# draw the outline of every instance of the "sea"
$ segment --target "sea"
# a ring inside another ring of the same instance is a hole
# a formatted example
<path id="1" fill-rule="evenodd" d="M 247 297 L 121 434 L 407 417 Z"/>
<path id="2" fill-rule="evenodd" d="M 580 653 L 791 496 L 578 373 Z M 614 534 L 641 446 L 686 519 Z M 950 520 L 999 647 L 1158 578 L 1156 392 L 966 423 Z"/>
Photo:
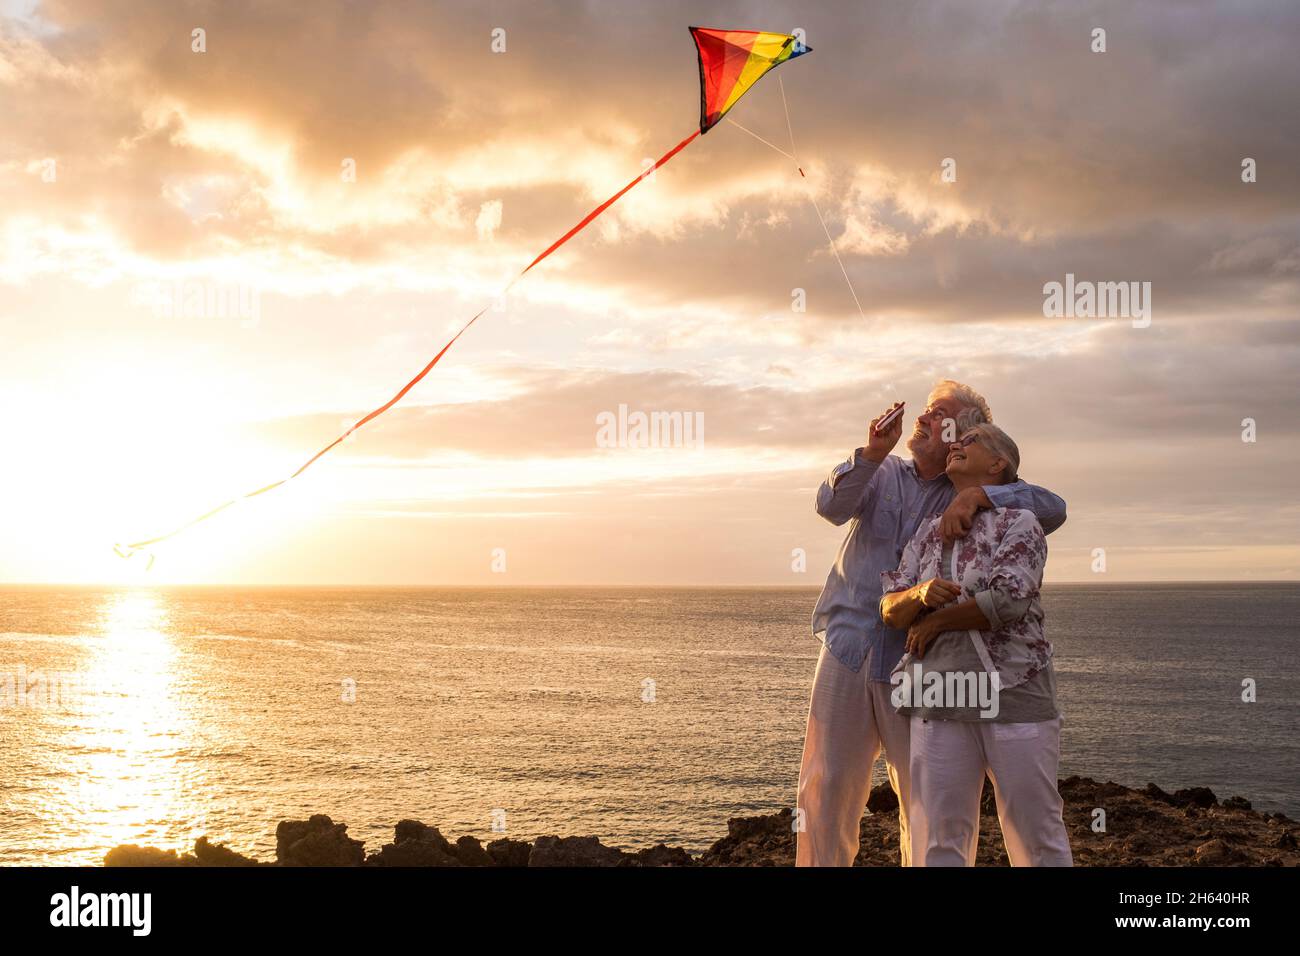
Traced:
<path id="1" fill-rule="evenodd" d="M 135 844 L 187 851 L 199 835 L 272 860 L 277 822 L 326 813 L 374 851 L 390 840 L 397 821 L 416 818 L 454 837 L 533 839 L 540 835 L 598 835 L 606 844 L 633 849 L 664 842 L 700 852 L 725 834 L 727 818 L 793 807 L 811 680 L 819 647 L 809 629 L 816 588 L 125 588 L 14 586 L 0 588 L 0 865 L 97 865 L 116 844 Z M 1220 798 L 1242 795 L 1258 809 L 1300 816 L 1300 584 L 1047 585 L 1043 597 L 1064 716 L 1061 772 L 1166 788 L 1209 786 Z"/>

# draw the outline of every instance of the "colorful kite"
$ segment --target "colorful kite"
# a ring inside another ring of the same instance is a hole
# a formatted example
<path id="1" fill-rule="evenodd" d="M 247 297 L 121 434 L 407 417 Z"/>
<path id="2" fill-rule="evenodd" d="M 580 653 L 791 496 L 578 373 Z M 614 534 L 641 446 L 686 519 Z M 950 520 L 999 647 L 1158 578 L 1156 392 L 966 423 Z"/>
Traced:
<path id="1" fill-rule="evenodd" d="M 751 31 L 720 30 L 690 27 L 697 49 L 700 77 L 700 127 L 656 161 L 651 169 L 645 171 L 596 208 L 535 258 L 506 286 L 506 291 L 656 169 L 667 162 L 699 136 L 709 131 L 761 77 L 780 64 L 811 50 L 792 35 Z M 426 365 L 387 402 L 356 421 L 340 436 L 320 450 L 289 476 L 230 500 L 165 534 L 115 547 L 116 553 L 125 558 L 174 536 L 214 516 L 241 501 L 267 493 L 295 478 L 357 430 L 393 407 L 434 368 L 455 342 L 487 311 L 487 306 L 468 321 Z"/>
<path id="2" fill-rule="evenodd" d="M 759 79 L 776 66 L 812 50 L 791 35 L 746 31 L 728 31 L 691 27 L 690 31 L 696 43 L 699 67 L 701 99 L 700 134 L 705 133 L 720 121 L 735 104 Z"/>

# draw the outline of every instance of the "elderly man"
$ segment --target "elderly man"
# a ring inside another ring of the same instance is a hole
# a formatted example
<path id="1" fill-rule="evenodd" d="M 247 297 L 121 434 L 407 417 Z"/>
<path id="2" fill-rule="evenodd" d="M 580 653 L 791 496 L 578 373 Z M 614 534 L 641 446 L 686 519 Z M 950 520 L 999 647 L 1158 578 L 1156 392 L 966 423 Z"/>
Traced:
<path id="1" fill-rule="evenodd" d="M 890 675 L 905 650 L 906 631 L 886 627 L 879 615 L 881 572 L 897 569 L 903 550 L 923 520 L 942 512 L 941 529 L 946 541 L 966 535 L 979 508 L 1007 507 L 1031 510 L 1048 535 L 1065 522 L 1065 502 L 1047 490 L 1018 481 L 967 489 L 957 495 L 944 472 L 949 443 L 970 427 L 993 420 L 985 399 L 968 386 L 949 380 L 936 384 L 909 440 L 910 461 L 890 454 L 902 434 L 902 418 L 877 435 L 873 419 L 866 443 L 835 468 L 817 491 L 816 511 L 833 524 L 850 526 L 815 608 L 812 623 L 815 636 L 823 642 L 814 677 L 798 789 L 799 826 L 796 859 L 798 866 L 851 866 L 859 848 L 860 821 L 869 793 L 873 765 L 883 749 L 891 785 L 898 798 L 902 865 L 911 865 L 907 816 L 909 793 L 909 721 L 892 707 Z"/>

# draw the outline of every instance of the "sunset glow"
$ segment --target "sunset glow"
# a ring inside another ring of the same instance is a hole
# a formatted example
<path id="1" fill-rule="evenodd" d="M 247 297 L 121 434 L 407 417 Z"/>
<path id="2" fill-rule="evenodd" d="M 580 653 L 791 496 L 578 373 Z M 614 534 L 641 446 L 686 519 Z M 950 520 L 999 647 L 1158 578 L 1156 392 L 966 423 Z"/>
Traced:
<path id="1" fill-rule="evenodd" d="M 0 159 L 0 396 L 11 411 L 1 478 L 7 539 L 17 544 L 0 557 L 9 581 L 194 583 L 817 583 L 791 572 L 791 549 L 803 548 L 810 566 L 833 558 L 837 538 L 811 513 L 811 494 L 828 469 L 862 441 L 867 421 L 898 398 L 919 411 L 930 384 L 952 375 L 987 394 L 999 420 L 1026 449 L 1024 472 L 1069 500 L 1071 521 L 1052 541 L 1051 580 L 1090 580 L 1093 550 L 1104 547 L 1111 579 L 1290 579 L 1300 572 L 1299 512 L 1287 490 L 1297 445 L 1290 437 L 1297 271 L 1292 213 L 1298 174 L 1281 159 L 1285 125 L 1261 122 L 1249 146 L 1269 176 L 1247 187 L 1238 176 L 1240 156 L 1205 163 L 1216 121 L 1195 89 L 1101 87 L 1083 105 L 1067 92 L 1092 66 L 1061 19 L 1010 18 L 1006 41 L 1023 47 L 989 82 L 1004 92 L 997 110 L 961 77 L 988 73 L 979 44 L 954 60 L 943 98 L 899 88 L 889 79 L 900 52 L 932 41 L 866 29 L 868 48 L 844 57 L 833 50 L 781 69 L 792 125 L 787 129 L 780 88 L 760 85 L 730 115 L 757 136 L 796 150 L 806 173 L 725 121 L 643 184 L 501 300 L 404 402 L 298 481 L 158 547 L 153 568 L 121 561 L 112 545 L 162 532 L 284 475 L 390 395 L 540 250 L 687 131 L 696 119 L 695 54 L 673 17 L 582 15 L 561 24 L 518 10 L 508 26 L 513 43 L 495 53 L 440 38 L 488 29 L 469 8 L 451 8 L 436 31 L 394 8 L 338 9 L 334 28 L 225 14 L 211 47 L 190 50 L 191 27 L 182 10 L 105 18 L 82 3 L 5 3 L 0 21 L 0 104 L 8 143 Z M 1150 328 L 1126 320 L 1044 317 L 1043 285 L 1069 274 L 1096 281 L 1151 281 L 1155 306 Z M 596 417 L 619 407 L 702 415 L 707 424 L 703 449 L 608 449 L 597 446 Z M 615 62 L 622 35 L 653 34 L 666 56 Z M 809 200 L 816 200 L 867 320 L 862 320 Z M 1136 18 L 1129 48 L 1150 49 L 1160 35 Z M 1173 142 L 1154 118 L 1196 112 Z M 830 12 L 807 15 L 810 38 L 837 32 Z M 513 555 L 508 582 L 490 568 L 495 548 Z M 1284 88 L 1264 74 L 1241 79 L 1254 91 Z M 1243 444 L 1243 419 L 1258 421 L 1260 441 Z M 582 36 L 581 57 L 554 54 Z M 1115 140 L 1117 128 L 1142 128 L 1141 138 Z"/>

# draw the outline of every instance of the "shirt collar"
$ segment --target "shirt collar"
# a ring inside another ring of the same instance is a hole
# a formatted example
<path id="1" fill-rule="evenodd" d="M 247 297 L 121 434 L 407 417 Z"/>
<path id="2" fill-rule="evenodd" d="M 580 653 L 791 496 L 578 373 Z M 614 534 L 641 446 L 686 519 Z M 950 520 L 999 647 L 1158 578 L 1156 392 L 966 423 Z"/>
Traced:
<path id="1" fill-rule="evenodd" d="M 941 480 L 946 481 L 948 480 L 945 473 L 941 472 L 933 478 L 929 479 L 922 478 L 917 471 L 914 460 L 906 458 L 903 462 L 903 468 L 914 480 L 921 484 L 932 484 Z"/>

